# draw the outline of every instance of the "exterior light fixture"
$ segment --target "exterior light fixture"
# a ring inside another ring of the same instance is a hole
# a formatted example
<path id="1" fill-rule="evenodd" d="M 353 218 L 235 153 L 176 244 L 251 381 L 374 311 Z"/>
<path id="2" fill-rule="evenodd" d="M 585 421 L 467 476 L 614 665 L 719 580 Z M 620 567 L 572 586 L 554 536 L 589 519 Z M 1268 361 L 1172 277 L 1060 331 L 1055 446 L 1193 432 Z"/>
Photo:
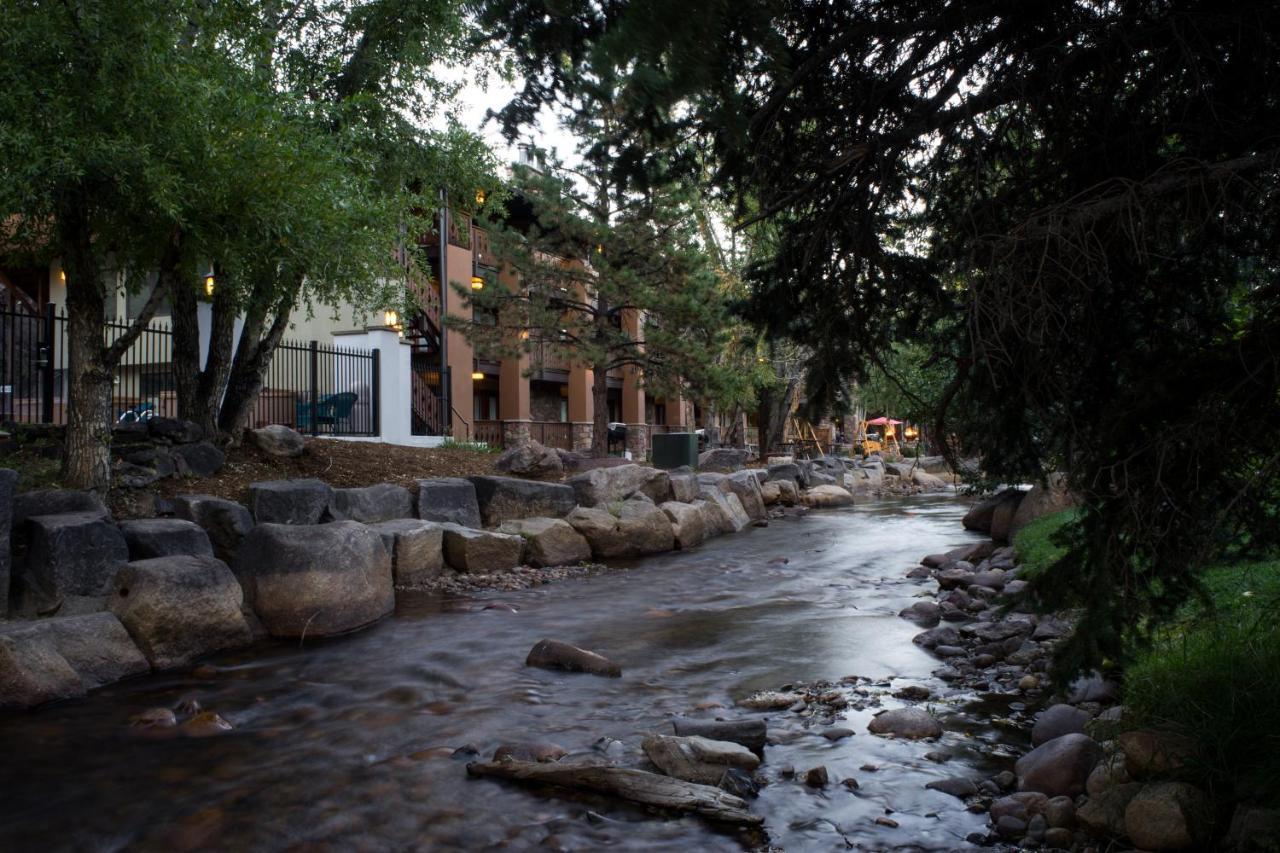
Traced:
<path id="1" fill-rule="evenodd" d="M 206 297 L 212 297 L 214 293 L 216 282 L 214 274 L 209 274 L 205 276 L 204 283 L 204 289 Z"/>
<path id="2" fill-rule="evenodd" d="M 485 281 L 482 277 L 473 275 L 471 278 L 471 289 L 474 291 L 478 291 L 483 289 L 485 285 Z"/>
<path id="3" fill-rule="evenodd" d="M 475 371 L 471 373 L 471 379 L 474 381 L 480 381 L 485 379 L 485 374 L 479 371 Z"/>
<path id="4" fill-rule="evenodd" d="M 398 322 L 399 320 L 397 311 L 392 310 L 386 310 L 384 313 L 384 325 L 393 328 L 398 326 Z"/>
<path id="5" fill-rule="evenodd" d="M 59 278 L 61 283 L 66 284 L 66 276 L 65 269 L 59 269 Z"/>
<path id="6" fill-rule="evenodd" d="M 603 245 L 598 243 L 595 250 L 597 254 L 602 255 L 603 253 Z"/>
<path id="7" fill-rule="evenodd" d="M 484 189 L 477 189 L 475 196 L 475 201 L 478 206 L 482 206 L 486 202 L 487 195 Z"/>
<path id="8" fill-rule="evenodd" d="M 529 332 L 526 328 L 526 330 L 521 330 L 518 337 L 522 340 L 528 340 L 529 336 Z"/>

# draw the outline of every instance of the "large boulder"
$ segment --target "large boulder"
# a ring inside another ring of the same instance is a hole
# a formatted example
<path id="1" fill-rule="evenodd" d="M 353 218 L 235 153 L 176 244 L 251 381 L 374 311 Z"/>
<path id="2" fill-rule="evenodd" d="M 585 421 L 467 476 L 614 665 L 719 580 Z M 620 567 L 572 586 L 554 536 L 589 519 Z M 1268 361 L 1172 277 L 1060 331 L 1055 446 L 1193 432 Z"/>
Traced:
<path id="1" fill-rule="evenodd" d="M 808 506 L 819 509 L 843 507 L 853 505 L 855 501 L 853 496 L 847 489 L 837 485 L 815 485 L 802 495 L 802 500 Z"/>
<path id="2" fill-rule="evenodd" d="M 1065 473 L 1051 473 L 1044 483 L 1037 483 L 1022 497 L 1009 523 L 1008 537 L 1012 538 L 1020 530 L 1028 524 L 1040 518 L 1074 506 L 1077 500 L 1069 491 Z"/>
<path id="3" fill-rule="evenodd" d="M 395 586 L 413 587 L 438 577 L 444 569 L 443 544 L 443 527 L 438 523 L 413 519 L 395 519 L 370 525 L 382 538 L 383 544 L 391 558 Z"/>
<path id="4" fill-rule="evenodd" d="M 149 518 L 122 521 L 118 525 L 128 547 L 129 558 L 134 561 L 175 555 L 214 556 L 210 538 L 204 529 L 194 522 L 178 518 Z"/>
<path id="5" fill-rule="evenodd" d="M 672 500 L 684 503 L 691 503 L 698 498 L 699 486 L 697 475 L 688 472 L 688 468 L 683 470 L 668 472 L 668 480 L 671 490 Z"/>
<path id="6" fill-rule="evenodd" d="M 746 449 L 721 447 L 710 449 L 699 454 L 698 461 L 698 469 L 702 471 L 728 473 L 740 470 L 746 465 L 750 458 L 750 453 Z"/>
<path id="7" fill-rule="evenodd" d="M 562 474 L 564 467 L 561 457 L 555 449 L 546 447 L 535 441 L 529 442 L 509 448 L 502 452 L 494 463 L 494 469 L 499 472 L 524 478 L 558 480 Z"/>
<path id="8" fill-rule="evenodd" d="M 696 736 L 674 736 L 650 735 L 642 742 L 642 748 L 648 758 L 666 775 L 699 784 L 718 786 L 732 768 L 750 773 L 760 765 L 760 758 L 748 748 L 737 743 L 726 741 L 718 741 Z"/>
<path id="9" fill-rule="evenodd" d="M 1090 719 L 1088 712 L 1067 704 L 1055 704 L 1037 715 L 1031 734 L 1032 745 L 1037 746 L 1067 734 L 1084 733 L 1086 724 Z"/>
<path id="10" fill-rule="evenodd" d="M 320 525 L 260 524 L 246 536 L 235 562 L 235 572 L 242 584 L 248 601 L 270 635 L 282 637 L 320 637 L 346 633 L 363 627 L 390 613 L 394 605 L 391 560 L 377 532 L 357 522 L 342 521 Z"/>
<path id="11" fill-rule="evenodd" d="M 171 500 L 175 516 L 197 524 L 206 532 L 215 556 L 230 564 L 233 560 L 244 538 L 254 526 L 253 516 L 245 507 L 233 501 L 213 496 L 196 494 L 177 496 Z"/>
<path id="12" fill-rule="evenodd" d="M 101 513 L 90 511 L 36 516 L 27 519 L 28 546 L 26 564 L 27 576 L 42 596 L 53 601 L 69 596 L 102 596 L 109 592 L 115 572 L 129 559 L 128 546 L 119 529 Z"/>
<path id="13" fill-rule="evenodd" d="M 473 476 L 469 478 L 474 487 L 482 522 L 487 527 L 496 527 L 507 521 L 518 519 L 538 517 L 547 518 L 564 518 L 577 504 L 574 489 L 568 485 L 527 480 L 510 477 L 484 476 Z"/>
<path id="14" fill-rule="evenodd" d="M 598 559 L 639 556 L 671 550 L 676 542 L 671 522 L 663 511 L 647 500 L 625 501 L 619 508 L 617 516 L 603 509 L 578 506 L 565 520 L 588 541 L 594 556 Z"/>
<path id="15" fill-rule="evenodd" d="M 1117 738 L 1118 745 L 1124 756 L 1125 770 L 1130 777 L 1136 780 L 1160 779 L 1178 775 L 1195 762 L 1197 747 L 1195 741 L 1187 737 L 1173 732 L 1143 729 L 1123 732 Z"/>
<path id="16" fill-rule="evenodd" d="M 736 494 L 722 492 L 717 488 L 703 488 L 699 496 L 707 503 L 703 511 L 714 520 L 714 527 L 721 533 L 736 533 L 750 524 L 750 519 Z"/>
<path id="17" fill-rule="evenodd" d="M 257 524 L 316 525 L 323 520 L 331 502 L 331 489 L 327 484 L 315 479 L 297 479 L 251 483 L 250 488 L 249 508 Z"/>
<path id="18" fill-rule="evenodd" d="M 250 443 L 268 455 L 280 458 L 297 458 L 305 452 L 306 442 L 304 436 L 286 425 L 272 424 L 261 428 L 247 430 L 247 436 Z"/>
<path id="19" fill-rule="evenodd" d="M 92 513 L 105 517 L 109 516 L 107 508 L 95 493 L 86 491 L 52 489 L 32 491 L 16 494 L 13 499 L 11 523 L 12 528 L 17 531 L 28 518 L 36 516 L 57 515 L 72 513 Z"/>
<path id="20" fill-rule="evenodd" d="M 525 518 L 506 522 L 499 528 L 500 532 L 521 537 L 524 541 L 524 560 L 530 565 L 537 567 L 572 565 L 589 560 L 592 554 L 591 548 L 586 539 L 564 520 L 549 518 Z"/>
<path id="21" fill-rule="evenodd" d="M 687 503 L 669 501 L 661 504 L 660 509 L 664 512 L 671 523 L 676 545 L 682 549 L 692 548 L 704 541 L 707 535 L 704 513 L 700 507 Z"/>
<path id="22" fill-rule="evenodd" d="M 186 665 L 197 658 L 220 650 L 249 645 L 254 637 L 242 612 L 243 594 L 240 584 L 225 563 L 211 556 L 178 555 L 141 560 L 128 564 L 117 573 L 109 608 L 121 621 L 154 668 L 167 669 Z"/>
<path id="23" fill-rule="evenodd" d="M 1135 797 L 1142 787 L 1140 783 L 1122 783 L 1107 788 L 1089 796 L 1076 811 L 1075 818 L 1080 827 L 1088 834 L 1099 839 L 1119 838 L 1125 835 L 1125 812 L 1130 801 Z"/>
<path id="24" fill-rule="evenodd" d="M 788 480 L 771 481 L 778 491 L 778 502 L 784 506 L 794 506 L 799 503 L 801 499 L 799 489 L 795 484 Z"/>
<path id="25" fill-rule="evenodd" d="M 460 572 L 487 574 L 509 571 L 521 564 L 524 542 L 521 537 L 509 534 L 463 527 L 459 525 L 446 523 L 443 526 L 443 542 L 445 559 L 450 566 Z"/>
<path id="26" fill-rule="evenodd" d="M 621 677 L 621 668 L 607 657 L 562 641 L 543 639 L 536 643 L 526 658 L 526 666 L 615 677 Z"/>
<path id="27" fill-rule="evenodd" d="M 10 469 L 0 469 L 0 619 L 4 619 L 7 614 L 9 595 L 11 567 L 11 531 L 14 494 L 18 477 L 16 472 Z"/>
<path id="28" fill-rule="evenodd" d="M 767 467 L 767 480 L 774 481 L 787 480 L 797 487 L 801 486 L 801 466 L 794 462 L 784 462 L 786 463 L 772 464 Z"/>
<path id="29" fill-rule="evenodd" d="M 225 463 L 225 453 L 208 441 L 200 441 L 194 443 L 175 446 L 171 451 L 175 460 L 178 473 L 185 475 L 192 475 L 200 477 L 211 477 L 218 473 Z"/>
<path id="30" fill-rule="evenodd" d="M 1038 791 L 1050 797 L 1059 796 L 1077 796 L 1085 791 L 1086 783 L 1091 772 L 1103 756 L 1103 749 L 1085 734 L 1071 733 L 1047 741 L 1020 758 L 1015 765 L 1019 791 Z"/>
<path id="31" fill-rule="evenodd" d="M 911 481 L 917 486 L 927 491 L 935 491 L 945 489 L 948 485 L 943 479 L 920 468 L 916 468 L 912 473 Z"/>
<path id="32" fill-rule="evenodd" d="M 943 732 L 941 725 L 932 715 L 920 708 L 902 708 L 884 712 L 873 718 L 868 725 L 868 729 L 871 733 L 884 736 L 912 739 L 939 738 Z"/>
<path id="33" fill-rule="evenodd" d="M 600 507 L 619 502 L 641 490 L 658 471 L 629 463 L 611 467 L 590 469 L 567 479 L 564 483 L 573 489 L 577 505 L 587 507 Z M 670 477 L 662 472 L 670 488 Z"/>
<path id="34" fill-rule="evenodd" d="M 1008 534 L 1007 525 L 1011 522 L 1018 505 L 1023 498 L 1023 492 L 1017 489 L 1006 489 L 980 501 L 971 508 L 961 520 L 965 529 L 991 536 L 997 510 L 1001 511 L 1002 517 L 1007 516 L 1004 533 Z"/>
<path id="35" fill-rule="evenodd" d="M 58 699 L 82 696 L 87 690 L 150 670 L 147 661 L 116 616 L 106 611 L 83 615 L 0 623 L 0 707 L 31 707 Z"/>
<path id="36" fill-rule="evenodd" d="M 355 488 L 332 488 L 327 517 L 333 520 L 349 520 L 368 524 L 396 519 L 410 519 L 414 517 L 412 496 L 404 487 L 388 483 L 381 483 L 370 486 Z"/>
<path id="37" fill-rule="evenodd" d="M 188 444 L 201 441 L 204 437 L 204 430 L 197 424 L 192 421 L 160 416 L 149 419 L 146 423 L 149 435 L 154 439 L 175 444 Z"/>
<path id="38" fill-rule="evenodd" d="M 772 506 L 778 504 L 781 500 L 781 487 L 779 483 L 775 481 L 768 481 L 760 486 L 760 492 L 762 500 L 765 506 Z M 788 481 L 788 485 L 791 485 Z"/>
<path id="39" fill-rule="evenodd" d="M 1213 810 L 1208 798 L 1201 790 L 1184 782 L 1165 782 L 1144 786 L 1129 802 L 1125 810 L 1125 832 L 1136 847 L 1151 851 L 1203 850 L 1209 841 L 1213 826 Z"/>
<path id="40" fill-rule="evenodd" d="M 417 511 L 418 519 L 453 524 L 474 528 L 481 528 L 481 518 L 474 485 L 468 480 L 461 478 L 432 478 L 418 481 Z"/>
<path id="41" fill-rule="evenodd" d="M 745 470 L 733 473 L 721 481 L 719 485 L 722 490 L 737 496 L 749 518 L 754 521 L 765 517 L 766 513 L 765 506 L 758 479 L 754 472 Z"/>

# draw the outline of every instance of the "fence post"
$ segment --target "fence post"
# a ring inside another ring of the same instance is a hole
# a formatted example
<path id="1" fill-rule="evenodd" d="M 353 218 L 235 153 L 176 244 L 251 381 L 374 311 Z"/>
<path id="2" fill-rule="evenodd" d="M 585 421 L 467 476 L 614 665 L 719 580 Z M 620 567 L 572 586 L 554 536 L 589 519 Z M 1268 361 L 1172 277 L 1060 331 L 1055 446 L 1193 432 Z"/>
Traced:
<path id="1" fill-rule="evenodd" d="M 310 431 L 312 436 L 318 435 L 318 341 L 311 339 L 309 347 L 310 356 L 309 360 L 310 378 Z"/>
<path id="2" fill-rule="evenodd" d="M 371 409 L 372 415 L 372 433 L 376 436 L 381 436 L 380 424 L 381 420 L 380 404 L 381 402 L 380 349 L 374 348 L 371 353 L 372 357 Z"/>
<path id="3" fill-rule="evenodd" d="M 41 418 L 42 422 L 48 424 L 54 422 L 53 409 L 53 401 L 55 386 L 55 372 L 57 345 L 55 337 L 56 327 L 55 305 L 51 303 L 45 306 L 43 337 L 43 348 L 45 352 L 45 364 L 42 379 L 42 405 Z"/>

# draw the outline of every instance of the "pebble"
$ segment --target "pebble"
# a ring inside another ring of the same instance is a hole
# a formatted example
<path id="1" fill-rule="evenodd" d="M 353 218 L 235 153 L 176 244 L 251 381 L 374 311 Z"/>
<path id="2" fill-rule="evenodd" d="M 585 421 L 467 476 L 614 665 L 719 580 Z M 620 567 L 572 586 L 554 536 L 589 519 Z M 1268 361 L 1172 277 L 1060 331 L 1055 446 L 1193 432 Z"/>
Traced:
<path id="1" fill-rule="evenodd" d="M 193 717 L 182 724 L 180 730 L 186 737 L 207 737 L 219 735 L 232 730 L 234 726 L 215 711 L 205 711 Z"/>
<path id="2" fill-rule="evenodd" d="M 825 730 L 821 733 L 823 737 L 830 741 L 836 741 L 853 736 L 855 734 L 853 730 L 842 727 L 833 727 Z"/>
<path id="3" fill-rule="evenodd" d="M 874 819 L 875 824 L 889 828 L 898 828 L 900 824 L 890 818 L 881 816 Z"/>
<path id="4" fill-rule="evenodd" d="M 818 788 L 825 787 L 829 781 L 829 775 L 825 766 L 820 765 L 805 772 L 804 779 L 805 784 L 811 787 Z"/>

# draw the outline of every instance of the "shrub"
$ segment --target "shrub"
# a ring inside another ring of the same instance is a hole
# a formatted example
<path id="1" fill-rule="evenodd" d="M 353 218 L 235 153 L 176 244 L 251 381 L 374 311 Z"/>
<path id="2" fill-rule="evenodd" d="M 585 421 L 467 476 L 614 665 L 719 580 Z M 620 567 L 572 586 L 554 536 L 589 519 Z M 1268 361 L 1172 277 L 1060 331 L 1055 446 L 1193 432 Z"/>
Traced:
<path id="1" fill-rule="evenodd" d="M 1280 600 L 1280 560 L 1269 562 L 1220 566 L 1207 571 L 1203 579 L 1205 597 L 1184 607 L 1175 623 L 1160 630 L 1153 645 L 1136 656 L 1126 674 L 1125 701 L 1134 725 L 1169 729 L 1192 738 L 1201 748 L 1196 768 L 1201 782 L 1219 800 L 1249 799 L 1280 805 L 1280 740 L 1275 727 L 1275 709 L 1280 706 L 1280 624 L 1273 615 Z"/>
<path id="2" fill-rule="evenodd" d="M 499 453 L 502 448 L 494 447 L 485 442 L 465 440 L 458 440 L 451 438 L 447 438 L 439 445 L 439 449 L 446 450 L 461 450 L 482 453 Z"/>
<path id="3" fill-rule="evenodd" d="M 1077 509 L 1067 509 L 1040 518 L 1027 525 L 1015 535 L 1014 544 L 1018 560 L 1023 567 L 1024 577 L 1031 578 L 1042 573 L 1065 554 L 1067 548 L 1060 543 L 1057 534 L 1077 519 Z"/>

